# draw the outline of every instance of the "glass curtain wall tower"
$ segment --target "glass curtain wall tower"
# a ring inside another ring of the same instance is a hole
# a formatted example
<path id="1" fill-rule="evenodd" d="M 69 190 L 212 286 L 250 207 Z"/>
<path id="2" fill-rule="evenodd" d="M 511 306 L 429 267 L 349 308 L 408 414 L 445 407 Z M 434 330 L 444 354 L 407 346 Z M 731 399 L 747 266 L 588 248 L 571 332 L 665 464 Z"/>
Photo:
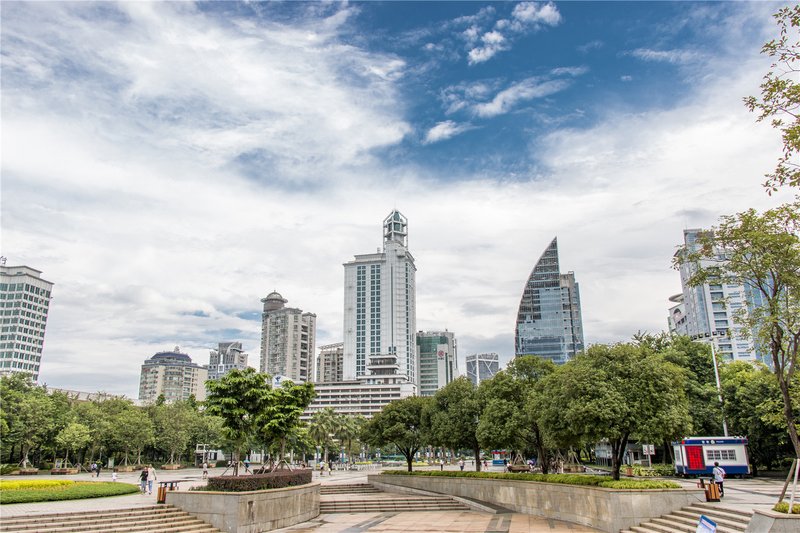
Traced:
<path id="1" fill-rule="evenodd" d="M 348 380 L 367 375 L 371 357 L 377 355 L 397 356 L 398 374 L 417 384 L 416 344 L 415 339 L 416 325 L 415 266 L 413 257 L 408 249 L 407 219 L 398 211 L 394 209 L 383 222 L 383 249 L 372 254 L 356 255 L 353 261 L 345 263 L 343 379 Z"/>
<path id="2" fill-rule="evenodd" d="M 563 364 L 584 349 L 584 341 L 579 292 L 579 287 L 572 272 L 560 274 L 557 239 L 555 237 L 537 262 L 526 283 L 519 308 L 516 325 L 515 344 L 515 356 L 536 355 L 550 360 L 557 364 Z"/>

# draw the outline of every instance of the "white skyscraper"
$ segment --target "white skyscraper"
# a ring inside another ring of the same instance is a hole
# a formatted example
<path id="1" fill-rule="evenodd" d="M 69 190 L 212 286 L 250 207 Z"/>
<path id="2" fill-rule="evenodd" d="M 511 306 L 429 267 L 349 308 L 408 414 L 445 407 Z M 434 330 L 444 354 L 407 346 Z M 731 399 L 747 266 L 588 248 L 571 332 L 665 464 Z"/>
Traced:
<path id="1" fill-rule="evenodd" d="M 21 372 L 30 374 L 34 381 L 38 380 L 49 306 L 53 284 L 40 277 L 41 272 L 26 266 L 5 266 L 4 257 L 0 266 L 0 318 L 2 333 L 0 337 L 0 375 Z"/>
<path id="2" fill-rule="evenodd" d="M 760 293 L 745 285 L 716 283 L 712 280 L 700 286 L 689 286 L 689 280 L 697 269 L 697 265 L 687 262 L 680 266 L 682 294 L 673 296 L 670 300 L 677 305 L 670 308 L 670 331 L 700 340 L 706 339 L 713 343 L 717 354 L 721 360 L 761 360 L 761 357 L 741 325 L 737 324 L 734 317 L 737 312 L 746 314 L 756 307 L 762 305 Z M 704 230 L 696 229 L 684 230 L 684 245 L 676 252 L 676 256 L 696 250 L 698 238 Z"/>
<path id="3" fill-rule="evenodd" d="M 404 375 L 413 383 L 417 383 L 416 344 L 415 340 L 416 322 L 415 266 L 413 257 L 408 250 L 407 219 L 395 209 L 383 222 L 383 250 L 372 254 L 356 255 L 354 260 L 345 264 L 343 379 L 347 380 L 366 375 L 371 356 L 382 354 L 396 356 L 399 375 Z"/>

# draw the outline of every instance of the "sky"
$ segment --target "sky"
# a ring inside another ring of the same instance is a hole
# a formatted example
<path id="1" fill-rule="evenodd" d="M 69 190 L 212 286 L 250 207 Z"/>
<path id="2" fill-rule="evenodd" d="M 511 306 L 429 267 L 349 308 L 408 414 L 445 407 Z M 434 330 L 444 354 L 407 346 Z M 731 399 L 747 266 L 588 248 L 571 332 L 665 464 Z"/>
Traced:
<path id="1" fill-rule="evenodd" d="M 463 373 L 466 354 L 495 350 L 505 362 L 513 356 L 515 317 L 527 276 L 552 238 L 558 236 L 562 271 L 573 271 L 580 286 L 586 343 L 624 342 L 637 332 L 665 330 L 669 296 L 680 292 L 680 280 L 670 261 L 685 228 L 711 227 L 722 214 L 776 205 L 782 194 L 767 196 L 761 184 L 780 154 L 780 136 L 745 109 L 741 98 L 755 93 L 770 64 L 759 48 L 776 33 L 772 3 L 612 2 L 213 2 L 9 2 L 0 3 L 1 253 L 11 265 L 28 264 L 54 284 L 39 381 L 55 387 L 138 396 L 140 365 L 154 353 L 178 346 L 202 365 L 218 342 L 241 340 L 253 366 L 258 366 L 261 299 L 276 289 L 292 306 L 317 314 L 317 345 L 342 341 L 343 263 L 382 246 L 381 220 L 396 208 L 409 219 L 409 246 L 417 265 L 417 329 L 455 331 Z"/>

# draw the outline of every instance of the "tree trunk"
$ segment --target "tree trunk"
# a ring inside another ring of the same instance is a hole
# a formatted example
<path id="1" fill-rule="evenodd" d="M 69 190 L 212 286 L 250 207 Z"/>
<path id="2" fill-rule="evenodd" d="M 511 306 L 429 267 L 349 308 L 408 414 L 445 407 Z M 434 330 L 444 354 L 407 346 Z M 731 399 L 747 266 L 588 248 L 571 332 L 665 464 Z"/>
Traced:
<path id="1" fill-rule="evenodd" d="M 547 452 L 547 450 L 543 444 L 539 444 L 537 447 L 538 455 L 538 461 L 544 475 L 549 473 L 549 458 Z"/>
<path id="2" fill-rule="evenodd" d="M 412 472 L 412 469 L 413 455 L 409 454 L 407 456 L 406 454 L 407 464 L 407 470 L 408 472 Z"/>
<path id="3" fill-rule="evenodd" d="M 620 469 L 625 455 L 628 439 L 628 435 L 626 432 L 621 439 L 616 439 L 611 442 L 612 450 L 612 477 L 615 481 L 620 479 Z"/>
<path id="4" fill-rule="evenodd" d="M 796 458 L 800 460 L 800 439 L 798 436 L 797 427 L 795 423 L 795 417 L 788 385 L 782 372 L 776 372 L 776 374 L 784 405 L 784 416 L 787 422 L 789 434 L 795 453 Z"/>
<path id="5" fill-rule="evenodd" d="M 480 452 L 480 448 L 478 444 L 476 443 L 473 448 L 475 460 L 475 468 L 477 472 L 480 472 L 481 470 Z"/>

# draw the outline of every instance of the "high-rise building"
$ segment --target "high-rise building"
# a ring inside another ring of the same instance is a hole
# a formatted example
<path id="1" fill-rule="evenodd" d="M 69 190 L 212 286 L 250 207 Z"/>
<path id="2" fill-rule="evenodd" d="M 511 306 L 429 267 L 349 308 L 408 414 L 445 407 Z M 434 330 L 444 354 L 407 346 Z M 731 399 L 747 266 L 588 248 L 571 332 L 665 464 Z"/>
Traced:
<path id="1" fill-rule="evenodd" d="M 419 395 L 424 396 L 432 396 L 440 389 L 458 377 L 456 340 L 454 334 L 448 331 L 440 332 L 425 332 L 419 331 L 416 336 L 419 365 Z"/>
<path id="2" fill-rule="evenodd" d="M 334 344 L 324 345 L 319 347 L 320 351 L 317 361 L 316 382 L 329 382 L 327 383 L 340 382 L 343 380 L 343 343 L 336 343 Z"/>
<path id="3" fill-rule="evenodd" d="M 155 402 L 162 393 L 167 402 L 187 400 L 192 394 L 198 402 L 206 399 L 205 383 L 208 378 L 208 368 L 192 362 L 190 356 L 180 352 L 180 348 L 176 346 L 174 350 L 157 353 L 145 361 L 141 368 L 139 399 L 144 404 Z"/>
<path id="4" fill-rule="evenodd" d="M 682 293 L 670 299 L 680 305 L 670 308 L 671 317 L 676 317 L 676 311 L 683 312 L 682 321 L 671 320 L 670 329 L 676 333 L 686 335 L 699 340 L 706 339 L 713 343 L 717 354 L 721 360 L 763 360 L 762 356 L 752 343 L 752 335 L 748 335 L 742 326 L 736 323 L 734 317 L 739 312 L 747 314 L 763 304 L 760 293 L 747 285 L 728 284 L 712 280 L 697 286 L 690 286 L 689 281 L 699 267 L 696 263 L 683 262 L 680 267 Z M 686 229 L 684 233 L 684 244 L 676 251 L 675 256 L 679 257 L 698 250 L 698 239 L 704 231 L 700 229 Z M 725 261 L 721 253 L 714 262 Z M 710 262 L 701 266 L 711 266 Z"/>
<path id="5" fill-rule="evenodd" d="M 263 304 L 260 371 L 275 376 L 281 376 L 297 382 L 313 381 L 314 376 L 314 365 L 316 322 L 316 315 L 296 308 L 284 307 L 288 301 L 277 292 L 273 292 L 261 300 Z"/>
<path id="6" fill-rule="evenodd" d="M 0 375 L 15 373 L 29 373 L 34 381 L 38 380 L 42 355 L 45 331 L 53 283 L 40 278 L 41 271 L 25 266 L 5 266 L 5 257 L 0 264 Z"/>
<path id="7" fill-rule="evenodd" d="M 397 357 L 398 373 L 413 383 L 417 383 L 416 341 L 416 300 L 414 259 L 408 249 L 407 219 L 395 209 L 383 222 L 383 249 L 372 254 L 356 255 L 354 260 L 344 264 L 344 333 L 343 376 L 346 381 L 366 375 L 370 357 L 377 355 L 392 355 Z"/>
<path id="8" fill-rule="evenodd" d="M 466 356 L 466 368 L 467 376 L 474 385 L 478 385 L 483 381 L 491 378 L 500 371 L 499 364 L 499 354 L 493 353 L 470 354 Z"/>
<path id="9" fill-rule="evenodd" d="M 219 379 L 233 369 L 244 370 L 248 365 L 248 354 L 244 353 L 241 342 L 220 342 L 216 350 L 211 350 L 210 354 L 208 370 L 208 379 L 211 380 Z"/>
<path id="10" fill-rule="evenodd" d="M 557 239 L 554 238 L 536 263 L 526 283 L 521 300 L 516 323 L 515 350 L 516 356 L 533 355 L 548 359 L 558 364 L 562 364 L 584 349 L 584 341 L 579 291 L 579 287 L 573 272 L 560 273 Z"/>

